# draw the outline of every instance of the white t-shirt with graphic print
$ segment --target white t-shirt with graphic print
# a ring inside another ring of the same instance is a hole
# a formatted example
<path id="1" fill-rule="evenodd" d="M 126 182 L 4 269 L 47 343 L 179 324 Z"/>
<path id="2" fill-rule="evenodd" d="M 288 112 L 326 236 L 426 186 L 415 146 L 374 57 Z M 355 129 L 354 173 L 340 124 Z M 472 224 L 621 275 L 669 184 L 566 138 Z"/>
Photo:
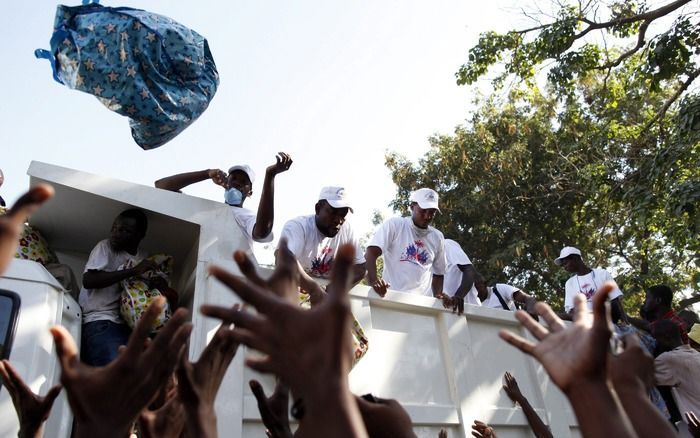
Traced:
<path id="1" fill-rule="evenodd" d="M 467 255 L 462 249 L 459 243 L 451 239 L 445 239 L 446 268 L 443 287 L 443 292 L 451 297 L 454 296 L 462 281 L 463 272 L 459 268 L 460 265 L 472 265 L 472 263 Z M 476 289 L 472 286 L 470 290 L 465 296 L 465 303 L 476 305 L 480 305 Z"/>
<path id="2" fill-rule="evenodd" d="M 384 261 L 383 279 L 390 284 L 390 289 L 402 291 L 418 293 L 423 295 L 432 296 L 431 284 L 433 275 L 445 275 L 446 270 L 445 247 L 445 240 L 442 233 L 430 225 L 427 229 L 418 228 L 414 225 L 411 217 L 387 219 L 378 229 L 368 246 L 376 246 L 382 250 Z"/>
<path id="3" fill-rule="evenodd" d="M 360 264 L 365 262 L 364 254 L 350 224 L 346 222 L 342 225 L 338 233 L 332 239 L 324 235 L 318 230 L 315 221 L 315 215 L 296 217 L 285 224 L 281 233 L 281 238 L 286 238 L 289 249 L 297 258 L 306 272 L 315 277 L 328 277 L 336 254 L 341 245 L 349 243 L 355 247 L 355 264 Z"/>
<path id="4" fill-rule="evenodd" d="M 272 231 L 265 237 L 261 239 L 257 239 L 253 237 L 253 233 L 257 219 L 257 213 L 254 212 L 246 208 L 234 206 L 229 206 L 231 209 L 238 224 L 241 228 L 251 248 L 253 247 L 253 242 L 267 243 L 273 241 L 274 235 Z"/>
<path id="5" fill-rule="evenodd" d="M 565 311 L 568 312 L 573 308 L 573 301 L 576 294 L 581 293 L 586 297 L 588 309 L 592 311 L 592 298 L 598 288 L 606 281 L 615 281 L 609 272 L 601 268 L 596 268 L 591 270 L 588 274 L 582 275 L 575 275 L 568 279 L 565 285 L 565 299 L 564 303 Z M 623 295 L 618 286 L 609 295 L 609 300 L 612 300 Z"/>

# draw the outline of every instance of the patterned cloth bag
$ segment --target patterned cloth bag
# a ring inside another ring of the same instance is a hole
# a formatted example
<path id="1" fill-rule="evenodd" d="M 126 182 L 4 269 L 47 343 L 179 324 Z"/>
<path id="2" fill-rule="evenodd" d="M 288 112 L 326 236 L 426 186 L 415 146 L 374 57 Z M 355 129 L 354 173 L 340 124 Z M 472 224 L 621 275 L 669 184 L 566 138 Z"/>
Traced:
<path id="1" fill-rule="evenodd" d="M 353 321 L 351 330 L 353 350 L 353 360 L 351 367 L 352 369 L 367 352 L 369 347 L 369 341 L 365 335 L 362 327 L 357 319 L 353 315 Z M 299 306 L 303 308 L 310 309 L 311 307 L 310 295 L 300 291 L 299 296 Z"/>
<path id="2" fill-rule="evenodd" d="M 19 241 L 17 249 L 15 253 L 15 258 L 34 261 L 46 265 L 58 262 L 58 258 L 50 248 L 46 240 L 38 230 L 30 225 L 25 223 Z M 0 215 L 6 214 L 8 208 L 0 207 Z"/>
<path id="3" fill-rule="evenodd" d="M 217 90 L 219 78 L 206 38 L 167 17 L 141 10 L 124 7 L 104 7 L 95 3 L 75 7 L 57 6 L 53 35 L 50 42 L 51 51 L 37 50 L 35 56 L 51 60 L 55 80 L 67 87 L 95 95 L 107 108 L 129 118 L 132 135 L 137 144 L 146 150 L 161 146 L 179 134 L 203 113 Z"/>
<path id="4" fill-rule="evenodd" d="M 121 315 L 125 322 L 133 329 L 141 317 L 143 313 L 155 298 L 163 295 L 158 289 L 149 287 L 149 280 L 159 277 L 163 279 L 167 282 L 172 270 L 173 258 L 170 256 L 159 254 L 148 258 L 158 266 L 157 270 L 147 272 L 139 276 L 132 277 L 121 281 L 122 288 L 120 310 Z M 166 303 L 163 310 L 154 322 L 152 328 L 153 332 L 157 331 L 170 319 L 171 315 L 170 305 Z M 119 270 L 128 269 L 134 267 L 137 263 L 130 260 L 118 268 Z"/>

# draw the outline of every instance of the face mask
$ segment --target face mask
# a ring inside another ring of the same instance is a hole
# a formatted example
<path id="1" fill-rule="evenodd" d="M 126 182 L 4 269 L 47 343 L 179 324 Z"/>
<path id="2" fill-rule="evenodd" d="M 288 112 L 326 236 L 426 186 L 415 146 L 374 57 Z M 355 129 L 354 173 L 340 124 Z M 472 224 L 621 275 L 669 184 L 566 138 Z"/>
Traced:
<path id="1" fill-rule="evenodd" d="M 225 202 L 230 205 L 237 206 L 241 204 L 244 198 L 242 192 L 235 188 L 230 188 L 225 191 Z"/>

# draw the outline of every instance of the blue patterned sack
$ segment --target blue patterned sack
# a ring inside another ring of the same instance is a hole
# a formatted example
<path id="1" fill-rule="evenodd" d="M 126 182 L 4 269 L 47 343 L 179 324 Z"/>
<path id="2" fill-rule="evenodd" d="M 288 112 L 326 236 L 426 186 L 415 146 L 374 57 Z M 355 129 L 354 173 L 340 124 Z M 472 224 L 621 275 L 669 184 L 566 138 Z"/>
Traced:
<path id="1" fill-rule="evenodd" d="M 76 7 L 58 6 L 51 43 L 51 52 L 37 49 L 36 56 L 51 59 L 54 70 L 54 79 L 71 88 L 95 95 L 107 108 L 129 118 L 132 135 L 137 144 L 146 150 L 161 146 L 179 134 L 203 113 L 217 90 L 219 78 L 206 38 L 167 17 L 141 10 L 124 7 L 105 7 L 94 3 Z"/>

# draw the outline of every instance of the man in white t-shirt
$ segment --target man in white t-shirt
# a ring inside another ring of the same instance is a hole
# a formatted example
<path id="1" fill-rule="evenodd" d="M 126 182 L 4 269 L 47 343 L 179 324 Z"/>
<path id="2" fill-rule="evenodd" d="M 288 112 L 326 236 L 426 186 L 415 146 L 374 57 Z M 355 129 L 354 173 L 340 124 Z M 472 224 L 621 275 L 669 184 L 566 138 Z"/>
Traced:
<path id="1" fill-rule="evenodd" d="M 305 272 L 314 277 L 325 278 L 329 276 L 334 259 L 339 247 L 345 244 L 352 244 L 355 248 L 355 265 L 353 281 L 358 283 L 365 275 L 365 261 L 360 246 L 359 240 L 355 235 L 351 226 L 346 220 L 347 213 L 353 211 L 348 202 L 344 188 L 329 186 L 322 189 L 315 207 L 315 215 L 301 216 L 290 220 L 284 225 L 281 235 L 281 239 L 286 239 L 289 250 L 295 255 Z"/>
<path id="2" fill-rule="evenodd" d="M 600 268 L 591 269 L 583 262 L 580 250 L 574 247 L 568 246 L 562 249 L 559 257 L 554 260 L 555 264 L 561 266 L 568 272 L 575 274 L 566 281 L 565 288 L 565 297 L 564 304 L 565 314 L 561 316 L 565 319 L 571 320 L 574 305 L 573 303 L 575 295 L 580 293 L 586 297 L 588 309 L 592 312 L 592 297 L 601 286 L 607 281 L 615 281 L 609 272 L 604 269 Z M 618 286 L 609 295 L 610 304 L 613 314 L 619 311 L 623 321 L 627 321 L 626 315 L 621 305 L 620 298 L 623 295 Z"/>
<path id="3" fill-rule="evenodd" d="M 179 174 L 163 178 L 155 182 L 155 187 L 171 191 L 180 192 L 185 187 L 195 183 L 209 179 L 225 189 L 224 196 L 225 202 L 231 207 L 237 222 L 243 231 L 251 248 L 254 242 L 271 242 L 274 237 L 272 233 L 274 218 L 274 180 L 277 174 L 287 171 L 292 163 L 291 157 L 285 153 L 281 152 L 276 156 L 276 163 L 266 169 L 262 192 L 257 213 L 243 207 L 244 200 L 252 195 L 252 187 L 255 180 L 255 173 L 249 165 L 236 165 L 231 167 L 227 174 L 219 169 L 209 169 Z"/>
<path id="4" fill-rule="evenodd" d="M 147 227 L 147 219 L 142 210 L 130 209 L 119 214 L 115 219 L 111 228 L 110 237 L 99 242 L 91 252 L 85 267 L 82 279 L 83 287 L 80 293 L 79 300 L 83 313 L 81 351 L 81 361 L 93 366 L 104 366 L 116 358 L 119 346 L 127 343 L 131 331 L 120 316 L 121 281 L 156 268 L 154 263 L 146 259 L 146 254 L 137 247 L 145 235 Z M 118 270 L 129 260 L 133 260 L 135 267 L 128 269 Z"/>
<path id="5" fill-rule="evenodd" d="M 536 313 L 534 307 L 537 301 L 535 298 L 525 293 L 517 287 L 502 283 L 496 283 L 492 286 L 488 286 L 485 278 L 482 274 L 477 272 L 475 275 L 474 288 L 477 292 L 481 306 L 491 308 L 514 311 L 516 302 L 522 304 L 527 312 L 536 317 Z"/>
<path id="6" fill-rule="evenodd" d="M 422 188 L 413 192 L 410 197 L 411 217 L 391 218 L 385 221 L 377 230 L 367 248 L 365 256 L 367 261 L 368 281 L 379 295 L 383 297 L 388 288 L 402 291 L 443 298 L 443 283 L 446 270 L 445 245 L 443 234 L 430 225 L 438 210 L 438 193 L 428 188 Z M 383 254 L 384 264 L 382 278 L 377 275 L 376 259 Z"/>
<path id="7" fill-rule="evenodd" d="M 445 239 L 446 272 L 445 273 L 443 289 L 444 292 L 443 303 L 446 308 L 452 308 L 460 314 L 464 312 L 464 304 L 480 305 L 476 289 L 473 288 L 475 271 L 470 259 L 457 242 L 451 239 Z"/>

